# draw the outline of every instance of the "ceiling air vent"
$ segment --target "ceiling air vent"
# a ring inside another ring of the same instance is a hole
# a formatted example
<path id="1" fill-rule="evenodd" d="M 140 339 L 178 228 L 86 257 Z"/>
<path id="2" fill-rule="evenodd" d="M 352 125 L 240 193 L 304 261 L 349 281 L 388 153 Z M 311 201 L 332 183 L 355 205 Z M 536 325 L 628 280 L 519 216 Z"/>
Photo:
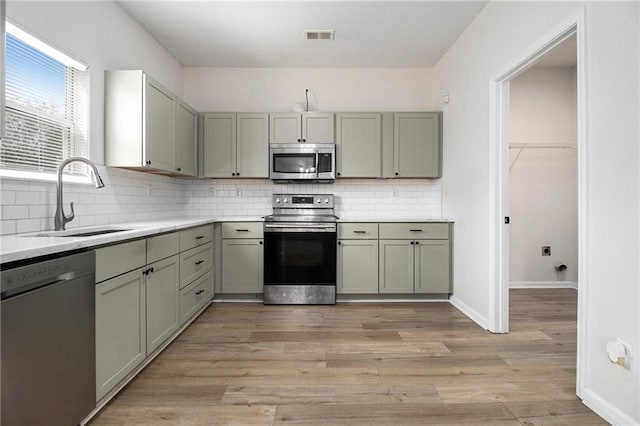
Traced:
<path id="1" fill-rule="evenodd" d="M 334 40 L 335 36 L 335 30 L 305 30 L 304 32 L 306 40 Z"/>

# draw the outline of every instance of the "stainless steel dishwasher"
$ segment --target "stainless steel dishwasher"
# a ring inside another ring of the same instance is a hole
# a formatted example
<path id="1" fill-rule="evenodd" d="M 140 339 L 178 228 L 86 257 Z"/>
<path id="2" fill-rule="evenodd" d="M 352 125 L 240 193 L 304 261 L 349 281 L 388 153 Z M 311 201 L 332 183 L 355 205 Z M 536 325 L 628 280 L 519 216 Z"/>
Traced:
<path id="1" fill-rule="evenodd" d="M 95 408 L 95 254 L 92 250 L 40 261 L 35 263 L 3 265 L 1 277 L 1 425 L 76 425 Z"/>

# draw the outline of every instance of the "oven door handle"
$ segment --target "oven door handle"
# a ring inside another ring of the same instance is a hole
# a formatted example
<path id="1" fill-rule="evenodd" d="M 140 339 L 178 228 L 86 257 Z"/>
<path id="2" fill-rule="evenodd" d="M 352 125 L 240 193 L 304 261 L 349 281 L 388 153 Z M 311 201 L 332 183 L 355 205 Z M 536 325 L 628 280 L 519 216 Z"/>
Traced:
<path id="1" fill-rule="evenodd" d="M 317 149 L 315 152 L 315 160 L 316 178 L 320 177 L 319 176 L 319 152 Z"/>
<path id="2" fill-rule="evenodd" d="M 285 232 L 335 232 L 336 228 L 336 224 L 316 224 L 312 225 L 298 224 L 265 224 L 264 226 L 266 232 L 278 232 L 276 231 Z"/>

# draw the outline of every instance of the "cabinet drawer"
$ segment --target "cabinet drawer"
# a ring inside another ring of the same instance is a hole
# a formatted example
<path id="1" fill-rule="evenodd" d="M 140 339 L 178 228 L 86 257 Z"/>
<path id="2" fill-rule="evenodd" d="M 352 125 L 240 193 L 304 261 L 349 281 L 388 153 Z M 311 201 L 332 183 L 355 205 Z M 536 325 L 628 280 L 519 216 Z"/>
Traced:
<path id="1" fill-rule="evenodd" d="M 378 223 L 339 223 L 337 229 L 337 239 L 378 239 Z"/>
<path id="2" fill-rule="evenodd" d="M 222 239 L 231 238 L 263 238 L 263 222 L 228 222 L 226 223 L 222 223 Z"/>
<path id="3" fill-rule="evenodd" d="M 184 251 L 192 248 L 212 241 L 213 237 L 213 225 L 205 225 L 194 228 L 184 230 L 179 232 L 180 238 L 180 251 Z"/>
<path id="4" fill-rule="evenodd" d="M 184 288 L 180 292 L 180 326 L 188 320 L 202 307 L 213 298 L 213 277 L 212 272 L 209 272 L 202 277 Z"/>
<path id="5" fill-rule="evenodd" d="M 152 263 L 179 253 L 179 236 L 177 232 L 151 237 L 147 239 L 147 263 Z"/>
<path id="6" fill-rule="evenodd" d="M 191 249 L 180 254 L 180 288 L 184 287 L 212 267 L 213 252 L 212 243 L 206 243 L 208 244 Z"/>
<path id="7" fill-rule="evenodd" d="M 143 266 L 146 264 L 146 241 L 143 239 L 126 243 L 114 245 L 102 248 L 96 250 L 96 282 L 100 282 L 110 278 Z"/>
<path id="8" fill-rule="evenodd" d="M 449 224 L 445 223 L 381 223 L 379 226 L 379 235 L 380 239 L 449 239 Z"/>

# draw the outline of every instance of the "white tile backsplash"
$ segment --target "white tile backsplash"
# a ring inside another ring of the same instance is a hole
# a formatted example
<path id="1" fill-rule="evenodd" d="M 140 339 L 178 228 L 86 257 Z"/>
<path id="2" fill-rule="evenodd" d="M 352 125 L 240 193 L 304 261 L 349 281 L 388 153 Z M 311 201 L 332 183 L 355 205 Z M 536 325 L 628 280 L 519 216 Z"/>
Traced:
<path id="1" fill-rule="evenodd" d="M 273 193 L 331 193 L 335 195 L 336 213 L 339 217 L 350 219 L 379 217 L 394 218 L 440 218 L 442 214 L 440 181 L 423 179 L 342 179 L 333 184 L 275 184 L 265 179 L 218 179 L 214 180 L 182 179 L 133 171 L 97 166 L 106 187 L 97 190 L 93 185 L 64 183 L 65 213 L 70 214 L 69 202 L 74 202 L 76 218 L 67 224 L 68 228 L 145 220 L 155 220 L 180 216 L 201 217 L 260 217 L 271 213 L 271 198 Z M 0 196 L 2 207 L 0 211 L 0 235 L 26 232 L 33 232 L 53 229 L 53 218 L 55 211 L 55 183 L 49 182 L 2 179 L 0 183 Z"/>

